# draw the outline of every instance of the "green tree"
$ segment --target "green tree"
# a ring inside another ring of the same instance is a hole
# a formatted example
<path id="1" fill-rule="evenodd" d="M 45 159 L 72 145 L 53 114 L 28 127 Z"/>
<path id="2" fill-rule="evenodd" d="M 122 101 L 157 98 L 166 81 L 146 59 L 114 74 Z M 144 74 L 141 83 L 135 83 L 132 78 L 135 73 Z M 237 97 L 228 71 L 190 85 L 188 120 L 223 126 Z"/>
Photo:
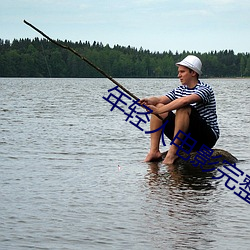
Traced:
<path id="1" fill-rule="evenodd" d="M 250 76 L 250 57 L 248 57 L 246 64 L 246 65 L 244 73 L 245 76 Z"/>

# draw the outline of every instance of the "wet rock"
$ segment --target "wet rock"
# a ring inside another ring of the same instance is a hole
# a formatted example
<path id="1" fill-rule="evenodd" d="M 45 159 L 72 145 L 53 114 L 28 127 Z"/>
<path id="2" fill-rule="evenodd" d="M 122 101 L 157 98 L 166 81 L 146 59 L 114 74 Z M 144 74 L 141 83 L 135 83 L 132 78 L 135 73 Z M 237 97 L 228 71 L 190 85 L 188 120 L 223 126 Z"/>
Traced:
<path id="1" fill-rule="evenodd" d="M 213 149 L 214 151 L 211 157 L 207 161 L 205 160 L 203 162 L 207 162 L 203 165 L 203 168 L 213 168 L 213 167 L 225 164 L 225 163 L 222 162 L 225 160 L 230 163 L 234 163 L 238 162 L 237 158 L 230 153 L 222 149 Z M 201 156 L 202 157 L 198 157 L 198 152 L 194 151 L 192 152 L 188 155 L 183 152 L 184 151 L 179 151 L 179 153 L 182 157 L 177 158 L 175 162 L 174 161 L 174 165 L 186 165 L 193 166 L 191 165 L 197 163 L 197 160 L 202 162 L 202 160 L 201 158 L 205 158 Z M 163 153 L 162 154 L 162 159 L 164 159 L 167 153 L 167 151 Z"/>

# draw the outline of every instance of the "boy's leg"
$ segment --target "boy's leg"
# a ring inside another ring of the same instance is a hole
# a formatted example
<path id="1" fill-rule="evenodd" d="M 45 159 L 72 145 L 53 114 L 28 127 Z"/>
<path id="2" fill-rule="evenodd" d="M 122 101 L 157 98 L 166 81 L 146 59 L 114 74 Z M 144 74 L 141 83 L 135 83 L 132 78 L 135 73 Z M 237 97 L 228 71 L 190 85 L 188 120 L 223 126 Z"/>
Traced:
<path id="1" fill-rule="evenodd" d="M 150 150 L 144 161 L 147 162 L 153 161 L 158 159 L 161 158 L 161 153 L 159 149 L 160 140 L 161 136 L 162 129 L 150 134 Z M 152 131 L 157 129 L 163 125 L 162 120 L 160 120 L 157 116 L 153 115 L 151 115 L 150 126 L 150 131 Z M 160 115 L 164 119 L 167 117 L 168 113 L 165 113 Z M 157 107 L 163 106 L 163 104 L 158 104 Z"/>
<path id="2" fill-rule="evenodd" d="M 190 116 L 191 112 L 191 108 L 190 106 L 186 106 L 186 107 L 181 108 L 176 111 L 175 120 L 174 137 L 179 131 L 179 130 L 183 131 L 185 133 L 188 131 L 189 127 Z M 176 154 L 178 148 L 173 144 L 172 144 L 169 149 L 167 154 L 163 162 L 165 164 L 173 164 L 174 162 L 178 157 Z M 176 141 L 175 139 L 175 143 L 179 145 L 182 143 L 177 139 Z"/>

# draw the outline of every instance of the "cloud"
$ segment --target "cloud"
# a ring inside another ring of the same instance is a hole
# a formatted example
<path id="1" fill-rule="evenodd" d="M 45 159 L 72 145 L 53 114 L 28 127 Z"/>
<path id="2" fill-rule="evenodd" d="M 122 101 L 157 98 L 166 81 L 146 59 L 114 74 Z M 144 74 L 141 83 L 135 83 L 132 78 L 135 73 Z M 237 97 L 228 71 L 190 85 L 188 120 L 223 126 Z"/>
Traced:
<path id="1" fill-rule="evenodd" d="M 146 6 L 151 5 L 157 5 L 155 4 L 170 2 L 167 0 L 134 0 L 136 1 L 131 1 L 133 2 L 137 5 L 143 6 L 142 5 Z"/>
<path id="2" fill-rule="evenodd" d="M 235 0 L 209 0 L 211 1 L 206 1 L 207 4 L 212 5 L 226 5 L 235 3 L 239 3 L 241 1 Z"/>
<path id="3" fill-rule="evenodd" d="M 90 7 L 89 4 L 83 3 L 82 2 L 79 6 L 80 11 L 81 10 L 85 10 L 89 8 Z"/>
<path id="4" fill-rule="evenodd" d="M 237 48 L 242 51 L 249 50 L 248 37 L 250 26 L 250 17 L 249 12 L 250 4 L 250 0 L 184 0 L 180 1 L 170 0 L 129 0 L 125 1 L 109 0 L 53 0 L 19 0 L 17 1 L 4 1 L 1 6 L 1 21 L 0 25 L 3 38 L 34 37 L 34 31 L 29 29 L 23 25 L 22 20 L 25 19 L 45 31 L 50 35 L 56 38 L 62 39 L 66 38 L 75 41 L 82 39 L 102 41 L 103 43 L 129 45 L 146 48 L 152 50 L 162 50 L 170 48 L 171 50 L 194 49 L 206 51 L 211 48 L 216 49 L 226 46 L 229 48 Z"/>
<path id="5" fill-rule="evenodd" d="M 244 10 L 250 7 L 250 3 L 249 0 L 240 0 L 242 1 L 236 0 L 208 0 L 210 1 L 204 0 L 195 0 L 190 2 L 196 2 L 196 4 L 203 4 L 205 8 L 206 7 L 210 8 L 213 10 L 218 10 L 224 12 L 228 11 L 228 10 L 232 11 L 231 10 L 237 11 L 239 9 L 244 9 Z"/>

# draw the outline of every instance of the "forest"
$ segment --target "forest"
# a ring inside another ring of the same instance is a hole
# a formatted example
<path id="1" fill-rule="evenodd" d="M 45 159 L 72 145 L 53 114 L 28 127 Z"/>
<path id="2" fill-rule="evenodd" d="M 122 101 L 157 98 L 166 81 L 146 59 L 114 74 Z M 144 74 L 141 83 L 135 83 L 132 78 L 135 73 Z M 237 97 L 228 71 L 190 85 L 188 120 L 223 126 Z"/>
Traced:
<path id="1" fill-rule="evenodd" d="M 110 75 L 117 78 L 129 77 L 152 78 L 169 78 L 177 76 L 177 70 L 175 63 L 183 59 L 186 55 L 191 54 L 198 56 L 202 60 L 203 66 L 203 73 L 202 77 L 250 77 L 250 52 L 235 54 L 233 50 L 213 51 L 203 53 L 192 51 L 173 52 L 169 50 L 165 52 L 151 52 L 142 48 L 138 49 L 130 46 L 124 46 L 116 45 L 111 48 L 108 44 L 104 45 L 100 42 L 94 42 L 91 44 L 87 41 L 83 42 L 61 41 L 57 41 L 72 48 Z M 100 73 L 69 51 L 59 47 L 45 39 L 36 38 L 32 39 L 27 38 L 25 39 L 14 39 L 13 41 L 0 39 L 0 77 L 53 77 L 78 78 L 103 77 Z"/>

